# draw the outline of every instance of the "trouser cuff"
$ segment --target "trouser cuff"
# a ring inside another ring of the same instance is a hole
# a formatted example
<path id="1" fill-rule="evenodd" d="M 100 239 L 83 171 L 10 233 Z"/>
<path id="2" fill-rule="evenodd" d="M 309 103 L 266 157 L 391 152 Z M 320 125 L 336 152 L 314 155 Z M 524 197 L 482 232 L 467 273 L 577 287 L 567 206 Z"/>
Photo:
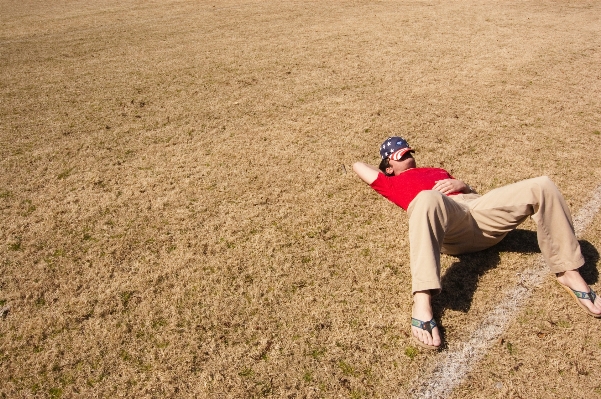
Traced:
<path id="1" fill-rule="evenodd" d="M 412 286 L 412 294 L 413 294 L 418 291 L 421 291 L 430 290 L 433 295 L 439 294 L 441 290 L 441 286 L 440 281 L 436 280 L 432 280 L 434 281 L 421 281 L 417 282 L 413 281 Z"/>
<path id="2" fill-rule="evenodd" d="M 556 264 L 549 267 L 551 272 L 554 273 L 558 273 L 578 269 L 584 265 L 585 261 L 583 257 L 581 257 L 579 261 L 573 262 L 566 262 L 558 265 Z"/>

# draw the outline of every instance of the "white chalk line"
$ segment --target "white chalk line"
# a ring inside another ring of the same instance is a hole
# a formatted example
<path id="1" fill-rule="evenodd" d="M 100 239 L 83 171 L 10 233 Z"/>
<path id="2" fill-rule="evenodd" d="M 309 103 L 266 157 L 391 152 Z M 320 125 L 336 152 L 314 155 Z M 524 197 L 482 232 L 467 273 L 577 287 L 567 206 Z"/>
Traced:
<path id="1" fill-rule="evenodd" d="M 525 270 L 521 275 L 516 287 L 505 293 L 505 297 L 500 302 L 487 316 L 480 324 L 481 328 L 475 331 L 467 342 L 455 344 L 451 349 L 441 353 L 435 361 L 436 365 L 430 375 L 421 376 L 409 393 L 415 398 L 444 398 L 451 394 L 454 388 L 460 384 L 464 378 L 483 356 L 488 347 L 492 345 L 506 329 L 509 323 L 529 298 L 535 288 L 541 285 L 548 273 L 543 257 L 539 254 L 534 266 Z M 601 206 L 601 184 L 593 191 L 591 199 L 583 207 L 573 219 L 575 232 L 577 237 L 581 236 L 592 221 Z"/>

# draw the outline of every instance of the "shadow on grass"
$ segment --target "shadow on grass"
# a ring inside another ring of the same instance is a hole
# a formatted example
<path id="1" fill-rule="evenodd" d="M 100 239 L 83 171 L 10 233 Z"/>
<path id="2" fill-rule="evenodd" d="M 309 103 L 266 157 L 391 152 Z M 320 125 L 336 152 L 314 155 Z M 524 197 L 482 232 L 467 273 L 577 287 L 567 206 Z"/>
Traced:
<path id="1" fill-rule="evenodd" d="M 433 298 L 432 305 L 435 319 L 439 321 L 445 309 L 468 312 L 471 306 L 474 294 L 477 288 L 479 280 L 485 273 L 499 265 L 501 252 L 516 252 L 528 254 L 540 253 L 537 241 L 536 232 L 527 230 L 517 229 L 508 234 L 500 243 L 486 250 L 474 253 L 457 256 L 458 260 L 449 267 L 441 278 L 442 292 Z M 599 273 L 596 266 L 599 260 L 599 252 L 592 244 L 584 240 L 579 240 L 585 263 L 580 269 L 581 274 L 589 285 L 595 284 L 599 278 Z M 444 326 L 441 326 L 441 332 L 444 338 Z"/>

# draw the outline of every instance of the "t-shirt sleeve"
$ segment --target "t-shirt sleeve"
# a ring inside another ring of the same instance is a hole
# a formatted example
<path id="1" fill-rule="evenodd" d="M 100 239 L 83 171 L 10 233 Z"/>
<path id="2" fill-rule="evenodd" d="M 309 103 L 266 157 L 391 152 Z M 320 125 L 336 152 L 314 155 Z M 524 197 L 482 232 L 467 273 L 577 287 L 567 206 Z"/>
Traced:
<path id="1" fill-rule="evenodd" d="M 370 185 L 376 192 L 382 195 L 387 198 L 389 198 L 392 191 L 392 185 L 390 180 L 387 176 L 382 173 L 378 173 L 376 180 Z"/>

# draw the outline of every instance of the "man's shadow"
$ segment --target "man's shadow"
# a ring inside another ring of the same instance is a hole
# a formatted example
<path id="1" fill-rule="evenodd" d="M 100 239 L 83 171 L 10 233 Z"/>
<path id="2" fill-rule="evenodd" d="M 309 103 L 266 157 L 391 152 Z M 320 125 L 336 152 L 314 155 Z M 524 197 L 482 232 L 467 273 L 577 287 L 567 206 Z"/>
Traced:
<path id="1" fill-rule="evenodd" d="M 458 260 L 449 267 L 441 278 L 442 290 L 440 294 L 433 297 L 432 304 L 434 316 L 438 321 L 446 308 L 467 313 L 471 307 L 474 294 L 477 288 L 480 277 L 500 263 L 500 252 L 518 252 L 527 254 L 540 253 L 537 241 L 536 232 L 527 230 L 517 229 L 508 234 L 500 243 L 486 250 L 474 253 L 457 256 Z M 599 260 L 599 252 L 591 243 L 585 240 L 579 240 L 582 253 L 585 259 L 585 263 L 579 270 L 585 281 L 590 285 L 594 284 L 598 281 L 599 273 L 596 267 Z M 444 329 L 442 325 L 440 330 L 444 335 Z"/>

